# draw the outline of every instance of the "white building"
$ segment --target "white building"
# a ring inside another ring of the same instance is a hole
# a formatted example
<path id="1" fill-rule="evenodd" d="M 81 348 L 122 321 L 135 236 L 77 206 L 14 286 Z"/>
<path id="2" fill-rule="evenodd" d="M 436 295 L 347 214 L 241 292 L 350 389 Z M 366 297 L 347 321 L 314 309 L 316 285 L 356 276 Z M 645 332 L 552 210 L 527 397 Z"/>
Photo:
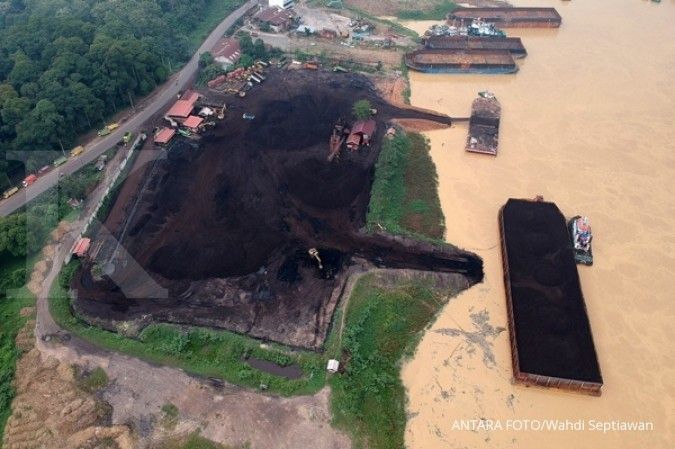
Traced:
<path id="1" fill-rule="evenodd" d="M 338 361 L 334 359 L 330 359 L 328 362 L 327 367 L 327 371 L 331 373 L 337 373 L 339 369 L 339 363 Z"/>
<path id="2" fill-rule="evenodd" d="M 269 7 L 277 7 L 285 9 L 291 8 L 294 4 L 294 0 L 268 0 L 269 4 Z"/>

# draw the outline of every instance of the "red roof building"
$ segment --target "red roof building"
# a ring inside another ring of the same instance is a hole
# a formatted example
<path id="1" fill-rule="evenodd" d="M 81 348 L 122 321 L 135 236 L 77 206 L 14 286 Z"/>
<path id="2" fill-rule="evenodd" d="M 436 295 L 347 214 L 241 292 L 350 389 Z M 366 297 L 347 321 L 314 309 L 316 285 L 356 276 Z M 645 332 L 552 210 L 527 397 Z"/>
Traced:
<path id="1" fill-rule="evenodd" d="M 72 254 L 77 256 L 77 257 L 81 258 L 85 257 L 90 246 L 91 240 L 88 238 L 80 238 L 75 244 L 72 251 Z"/>
<path id="2" fill-rule="evenodd" d="M 156 144 L 163 145 L 168 144 L 175 135 L 176 131 L 174 129 L 163 127 L 155 134 L 154 141 Z"/>
<path id="3" fill-rule="evenodd" d="M 203 118 L 197 116 L 191 115 L 183 122 L 183 126 L 184 126 L 188 128 L 192 131 L 198 131 L 199 127 L 203 122 Z"/>
<path id="4" fill-rule="evenodd" d="M 235 64 L 239 59 L 241 55 L 241 51 L 238 39 L 224 37 L 219 40 L 213 48 L 211 52 L 215 61 L 226 67 Z"/>
<path id="5" fill-rule="evenodd" d="M 185 101 L 190 103 L 194 106 L 196 102 L 197 102 L 199 98 L 199 94 L 198 93 L 191 90 L 187 90 L 181 95 L 180 100 Z"/>
<path id="6" fill-rule="evenodd" d="M 347 147 L 351 150 L 355 150 L 362 145 L 370 145 L 370 140 L 376 131 L 376 122 L 371 119 L 358 121 L 354 125 L 347 140 Z"/>
<path id="7" fill-rule="evenodd" d="M 175 118 L 187 118 L 192 111 L 194 107 L 194 103 L 189 101 L 183 100 L 177 100 L 167 113 L 168 116 Z"/>

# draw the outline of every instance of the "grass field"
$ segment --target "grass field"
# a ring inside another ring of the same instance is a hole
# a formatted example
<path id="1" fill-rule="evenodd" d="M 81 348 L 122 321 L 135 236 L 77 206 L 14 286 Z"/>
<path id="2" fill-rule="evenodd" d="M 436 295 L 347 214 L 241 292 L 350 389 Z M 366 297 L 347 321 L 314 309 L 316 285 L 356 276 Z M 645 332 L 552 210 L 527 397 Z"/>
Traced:
<path id="1" fill-rule="evenodd" d="M 15 344 L 16 335 L 23 326 L 29 317 L 22 317 L 20 313 L 21 309 L 35 304 L 35 297 L 25 287 L 26 271 L 34 264 L 35 260 L 30 258 L 27 262 L 25 257 L 13 257 L 3 254 L 0 258 L 0 401 L 0 442 L 2 440 L 5 424 L 11 412 L 11 402 L 15 393 L 12 386 L 17 358 L 20 354 Z"/>
<path id="2" fill-rule="evenodd" d="M 396 14 L 397 18 L 404 20 L 443 20 L 449 12 L 450 12 L 457 6 L 452 0 L 437 0 L 428 7 L 427 8 L 411 9 L 400 9 Z"/>
<path id="3" fill-rule="evenodd" d="M 440 296 L 422 283 L 411 283 L 394 288 L 381 288 L 369 274 L 359 281 L 350 299 L 343 339 L 343 359 L 349 360 L 344 373 L 331 379 L 332 391 L 331 403 L 335 424 L 353 434 L 355 447 L 367 447 L 371 449 L 404 449 L 405 411 L 405 390 L 400 379 L 400 368 L 401 360 L 412 354 L 423 331 L 433 320 L 444 303 Z"/>
<path id="4" fill-rule="evenodd" d="M 156 446 L 152 449 L 234 449 L 213 442 L 202 437 L 198 433 L 194 433 L 183 439 L 172 439 L 164 442 L 158 446 Z"/>
<path id="5" fill-rule="evenodd" d="M 384 229 L 389 232 L 400 234 L 408 234 L 434 240 L 442 240 L 445 230 L 444 219 L 437 190 L 438 181 L 435 166 L 429 153 L 429 145 L 422 135 L 414 133 L 404 134 L 400 133 L 390 140 L 385 140 L 377 163 L 367 218 L 367 225 L 370 230 Z"/>

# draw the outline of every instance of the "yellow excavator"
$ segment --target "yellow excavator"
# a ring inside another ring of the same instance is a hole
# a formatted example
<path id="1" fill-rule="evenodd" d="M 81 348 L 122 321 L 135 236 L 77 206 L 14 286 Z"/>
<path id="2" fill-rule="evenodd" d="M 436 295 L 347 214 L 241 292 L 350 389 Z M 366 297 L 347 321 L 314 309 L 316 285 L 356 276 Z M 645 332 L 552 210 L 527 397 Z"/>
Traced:
<path id="1" fill-rule="evenodd" d="M 308 254 L 317 261 L 319 270 L 322 270 L 323 268 L 322 262 L 317 249 L 315 248 L 311 248 L 308 250 Z"/>

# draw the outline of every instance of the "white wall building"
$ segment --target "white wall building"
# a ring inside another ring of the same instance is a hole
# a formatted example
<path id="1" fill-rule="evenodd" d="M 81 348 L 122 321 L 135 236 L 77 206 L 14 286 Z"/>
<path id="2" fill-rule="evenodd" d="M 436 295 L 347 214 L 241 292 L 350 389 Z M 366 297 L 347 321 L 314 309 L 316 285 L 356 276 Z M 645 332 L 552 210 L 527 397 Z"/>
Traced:
<path id="1" fill-rule="evenodd" d="M 293 6 L 294 6 L 294 0 L 268 0 L 269 4 L 269 7 L 277 7 L 285 9 L 287 9 Z"/>

